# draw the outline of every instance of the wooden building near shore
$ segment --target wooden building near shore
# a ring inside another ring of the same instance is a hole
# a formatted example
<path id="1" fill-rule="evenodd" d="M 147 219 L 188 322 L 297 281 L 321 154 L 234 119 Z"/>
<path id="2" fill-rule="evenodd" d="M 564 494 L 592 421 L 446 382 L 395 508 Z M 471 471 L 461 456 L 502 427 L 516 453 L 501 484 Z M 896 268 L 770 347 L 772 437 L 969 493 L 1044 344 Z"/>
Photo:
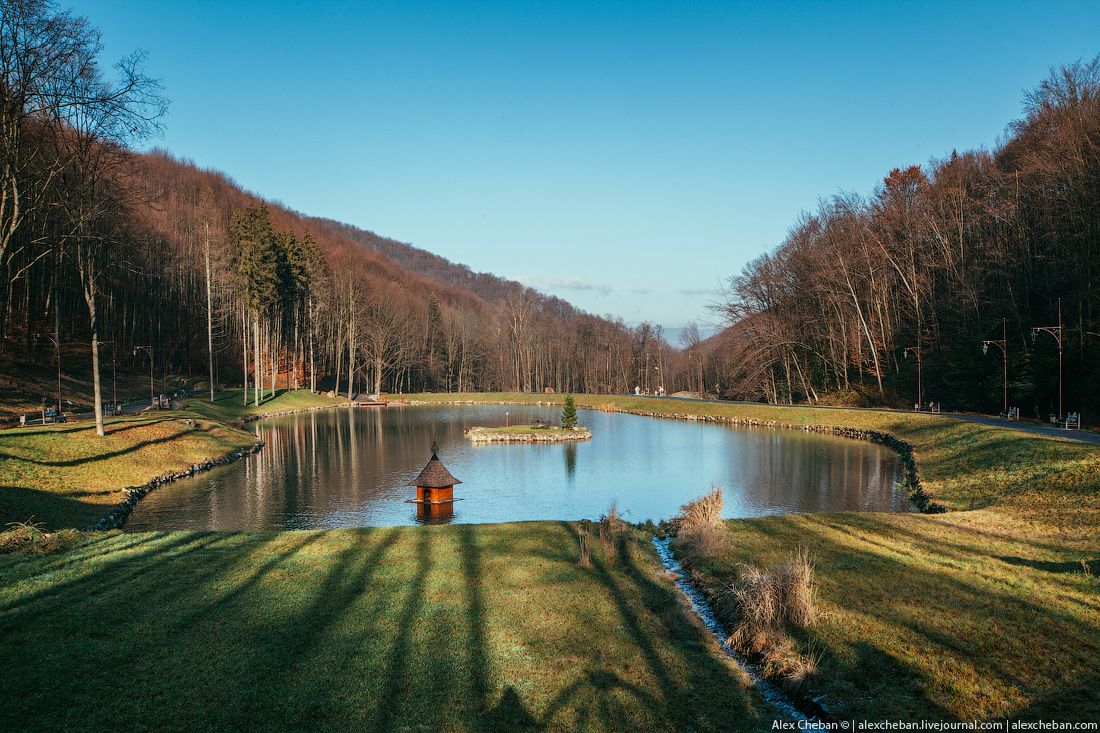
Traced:
<path id="1" fill-rule="evenodd" d="M 423 505 L 450 504 L 454 502 L 453 487 L 462 482 L 454 477 L 443 464 L 438 457 L 437 452 L 433 451 L 432 456 L 423 470 L 411 485 L 416 487 L 416 497 L 415 501 Z"/>

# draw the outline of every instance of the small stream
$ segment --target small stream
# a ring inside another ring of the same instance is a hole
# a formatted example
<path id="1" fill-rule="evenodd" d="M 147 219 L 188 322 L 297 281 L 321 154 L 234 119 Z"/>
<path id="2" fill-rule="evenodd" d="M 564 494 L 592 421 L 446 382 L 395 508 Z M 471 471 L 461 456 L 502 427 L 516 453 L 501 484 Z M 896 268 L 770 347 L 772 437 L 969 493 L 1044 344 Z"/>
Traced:
<path id="1" fill-rule="evenodd" d="M 675 557 L 671 549 L 669 539 L 654 537 L 652 541 L 664 567 L 676 576 L 676 586 L 684 593 L 695 613 L 718 642 L 724 653 L 736 662 L 747 674 L 766 701 L 783 713 L 797 720 L 811 723 L 806 729 L 827 729 L 822 721 L 799 710 L 791 699 L 780 690 L 764 679 L 757 668 L 749 663 L 725 643 L 726 635 L 713 610 L 702 593 L 691 584 L 687 572 Z"/>

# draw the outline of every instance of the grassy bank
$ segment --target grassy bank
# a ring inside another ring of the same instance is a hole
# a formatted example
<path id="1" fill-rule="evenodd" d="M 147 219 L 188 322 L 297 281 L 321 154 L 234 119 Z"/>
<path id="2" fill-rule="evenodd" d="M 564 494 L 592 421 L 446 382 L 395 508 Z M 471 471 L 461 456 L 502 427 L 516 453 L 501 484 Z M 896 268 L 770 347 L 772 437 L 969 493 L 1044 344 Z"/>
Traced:
<path id="1" fill-rule="evenodd" d="M 20 673 L 0 677 L 0 693 L 20 727 L 135 728 L 517 729 L 538 725 L 554 729 L 742 729 L 772 717 L 689 622 L 642 537 L 611 553 L 594 540 L 590 567 L 578 563 L 578 524 L 526 524 L 274 533 L 98 534 L 50 555 L 0 554 L 0 660 Z M 925 490 L 955 511 L 939 515 L 831 514 L 728 521 L 729 549 L 693 567 L 700 582 L 719 592 L 743 563 L 772 564 L 805 547 L 815 558 L 822 618 L 794 638 L 800 649 L 819 651 L 822 663 L 808 690 L 841 718 L 1100 718 L 1100 449 L 928 415 L 750 406 L 625 397 L 577 397 L 579 406 L 676 416 L 688 414 L 881 429 L 913 444 Z M 250 414 L 236 392 L 206 409 L 193 398 L 188 413 L 122 418 L 106 444 L 75 426 L 0 432 L 3 486 L 36 488 L 33 495 L 67 503 L 58 516 L 95 502 L 85 485 L 167 472 L 187 440 L 253 440 L 221 423 Z M 422 395 L 414 399 L 531 402 L 561 397 L 540 395 Z M 314 406 L 288 393 L 258 408 L 263 413 Z M 185 429 L 195 419 L 194 432 L 149 439 L 143 431 Z"/>
<path id="2" fill-rule="evenodd" d="M 346 403 L 346 398 L 330 398 L 304 389 L 296 390 L 277 390 L 275 396 L 264 398 L 259 405 L 252 404 L 252 392 L 249 390 L 249 404 L 243 405 L 242 389 L 236 388 L 215 393 L 215 402 L 210 402 L 208 393 L 199 393 L 187 399 L 187 412 L 203 418 L 227 423 L 274 413 L 296 411 L 335 406 Z"/>
<path id="3" fill-rule="evenodd" d="M 226 424 L 251 415 L 304 409 L 343 402 L 302 391 L 282 392 L 258 406 L 242 406 L 240 389 L 219 393 L 214 404 L 197 397 L 189 399 L 187 410 L 123 416 L 106 420 L 106 437 L 96 437 L 92 421 L 0 430 L 0 526 L 13 522 L 39 521 L 49 528 L 84 527 L 95 521 L 121 500 L 121 490 L 210 459 L 216 459 L 255 442 L 255 435 Z"/>
<path id="4" fill-rule="evenodd" d="M 819 424 L 868 428 L 888 432 L 912 444 L 925 490 L 954 511 L 940 515 L 838 514 L 785 516 L 727 522 L 731 546 L 722 556 L 696 565 L 699 579 L 717 593 L 736 574 L 739 563 L 771 564 L 786 561 L 797 548 L 807 548 L 815 558 L 823 616 L 817 625 L 797 636 L 801 649 L 821 652 L 821 670 L 812 683 L 810 696 L 822 696 L 839 717 L 986 718 L 1060 716 L 1075 719 L 1100 719 L 1100 476 L 1100 449 L 1079 444 L 929 415 L 719 404 L 627 397 L 578 396 L 578 406 L 672 415 L 685 413 L 770 420 L 797 425 Z M 416 395 L 409 399 L 535 402 L 562 399 L 551 395 Z"/>
<path id="5" fill-rule="evenodd" d="M 657 563 L 645 537 L 628 531 L 617 550 L 594 540 L 587 568 L 578 562 L 578 524 L 542 522 L 524 524 L 259 533 L 99 534 L 64 552 L 45 556 L 0 555 L 0 664 L 16 673 L 0 675 L 0 694 L 11 729 L 122 730 L 749 730 L 769 728 L 774 714 L 721 658 L 714 642 L 695 626 Z"/>

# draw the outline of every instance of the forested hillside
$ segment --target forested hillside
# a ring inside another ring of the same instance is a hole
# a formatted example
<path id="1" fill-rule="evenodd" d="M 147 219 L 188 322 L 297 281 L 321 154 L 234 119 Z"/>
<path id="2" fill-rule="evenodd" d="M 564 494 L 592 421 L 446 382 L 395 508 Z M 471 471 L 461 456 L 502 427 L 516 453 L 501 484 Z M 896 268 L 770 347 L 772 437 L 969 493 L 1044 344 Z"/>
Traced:
<path id="1" fill-rule="evenodd" d="M 890 172 L 870 196 L 834 195 L 793 225 L 786 240 L 729 281 L 724 314 L 732 324 L 711 354 L 709 379 L 730 395 L 776 402 L 840 400 L 910 404 L 917 400 L 919 356 L 922 398 L 955 409 L 1002 410 L 1004 397 L 1001 340 L 1007 350 L 1008 404 L 1019 406 L 1023 415 L 1046 417 L 1059 411 L 1059 337 L 1064 353 L 1064 411 L 1100 411 L 1100 280 L 1100 59 L 1059 68 L 1024 98 L 1022 117 L 1011 124 L 1005 141 L 993 149 L 956 152 L 922 166 L 904 165 Z M 1060 300 L 1063 322 L 1058 333 Z"/>
<path id="2" fill-rule="evenodd" d="M 162 384 L 169 374 L 219 384 L 248 382 L 254 400 L 278 386 L 336 389 L 341 392 L 429 390 L 626 391 L 664 363 L 669 348 L 648 324 L 638 329 L 580 312 L 564 302 L 491 275 L 477 274 L 429 253 L 332 221 L 306 217 L 244 191 L 224 175 L 199 169 L 164 152 L 136 154 L 132 147 L 156 135 L 167 107 L 158 82 L 145 75 L 142 54 L 134 54 L 108 70 L 103 61 L 99 32 L 86 20 L 32 0 L 2 6 L 0 72 L 0 153 L 3 157 L 0 209 L 0 298 L 0 355 L 7 365 L 8 393 L 19 391 L 23 372 L 91 372 L 102 404 L 104 358 L 125 373 L 152 367 Z M 58 394 L 24 396 L 27 403 L 72 400 L 59 376 Z"/>

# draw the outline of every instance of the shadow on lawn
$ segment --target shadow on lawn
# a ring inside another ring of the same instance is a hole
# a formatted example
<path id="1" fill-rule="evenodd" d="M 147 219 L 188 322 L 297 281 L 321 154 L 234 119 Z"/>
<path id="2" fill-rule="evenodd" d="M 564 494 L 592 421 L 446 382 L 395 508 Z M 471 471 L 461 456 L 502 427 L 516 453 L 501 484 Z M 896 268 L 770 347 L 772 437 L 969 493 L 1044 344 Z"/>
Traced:
<path id="1" fill-rule="evenodd" d="M 1054 601 L 1073 590 L 1054 575 L 1027 577 L 1025 585 L 1002 573 L 1001 558 L 989 554 L 980 544 L 937 542 L 937 536 L 920 534 L 915 523 L 906 528 L 876 522 L 874 515 L 806 515 L 768 522 L 767 542 L 775 550 L 805 546 L 828 571 L 819 575 L 822 597 L 847 609 L 849 623 L 864 631 L 855 635 L 830 622 L 801 634 L 804 641 L 825 651 L 825 668 L 815 689 L 837 694 L 853 717 L 882 714 L 949 719 L 957 714 L 943 708 L 942 701 L 955 698 L 955 709 L 966 718 L 980 717 L 1005 689 L 1034 701 L 1028 710 L 1048 717 L 1059 712 L 1057 690 L 1074 682 L 1094 664 L 1096 626 L 1087 623 L 1087 609 Z M 1081 702 L 1096 708 L 1100 701 L 1096 688 L 1083 690 Z M 1021 559 L 1020 567 L 1047 570 L 1043 564 Z M 906 543 L 911 541 L 921 552 L 909 552 Z"/>
<path id="2" fill-rule="evenodd" d="M 0 459 L 18 461 L 51 467 L 71 467 L 103 461 L 129 454 L 151 446 L 174 442 L 174 441 L 197 434 L 210 434 L 211 430 L 207 427 L 201 427 L 196 425 L 177 433 L 157 438 L 140 441 L 121 449 L 97 454 L 85 457 L 59 461 L 41 460 L 0 453 Z"/>
<path id="3" fill-rule="evenodd" d="M 113 504 L 107 503 L 100 504 L 82 501 L 70 495 L 18 486 L 0 486 L 0 529 L 13 522 L 41 523 L 50 530 L 68 527 L 86 527 L 108 512 Z M 111 494 L 122 495 L 117 491 L 112 491 Z"/>
<path id="4" fill-rule="evenodd" d="M 1061 573 L 1084 574 L 1092 576 L 1100 576 L 1100 559 L 1088 560 L 1083 559 L 1063 562 L 1038 560 L 1011 556 L 998 556 L 997 559 L 1009 564 L 1023 567 L 1027 567 L 1050 573 Z"/>
<path id="5" fill-rule="evenodd" d="M 371 529 L 322 532 L 120 534 L 95 537 L 62 554 L 31 558 L 0 558 L 0 664 L 27 672 L 0 677 L 0 698 L 14 702 L 5 713 L 17 725 L 79 729 L 416 729 L 499 730 L 652 728 L 722 730 L 772 713 L 752 709 L 749 697 L 722 662 L 699 643 L 698 631 L 686 619 L 669 626 L 668 609 L 680 607 L 674 590 L 650 578 L 632 551 L 621 548 L 614 560 L 582 571 L 566 548 L 576 534 L 571 525 L 534 525 L 513 544 L 508 530 L 473 526 Z M 572 612 L 551 606 L 549 611 L 584 624 L 587 602 L 612 613 L 610 628 L 569 630 L 544 659 L 556 665 L 571 657 L 562 677 L 533 684 L 512 678 L 506 661 L 512 637 L 538 650 L 545 640 L 529 634 L 539 626 L 501 622 L 509 587 L 498 575 L 515 562 L 533 569 L 532 582 L 579 583 L 563 598 L 583 604 Z M 585 639 L 574 649 L 569 639 Z"/>

